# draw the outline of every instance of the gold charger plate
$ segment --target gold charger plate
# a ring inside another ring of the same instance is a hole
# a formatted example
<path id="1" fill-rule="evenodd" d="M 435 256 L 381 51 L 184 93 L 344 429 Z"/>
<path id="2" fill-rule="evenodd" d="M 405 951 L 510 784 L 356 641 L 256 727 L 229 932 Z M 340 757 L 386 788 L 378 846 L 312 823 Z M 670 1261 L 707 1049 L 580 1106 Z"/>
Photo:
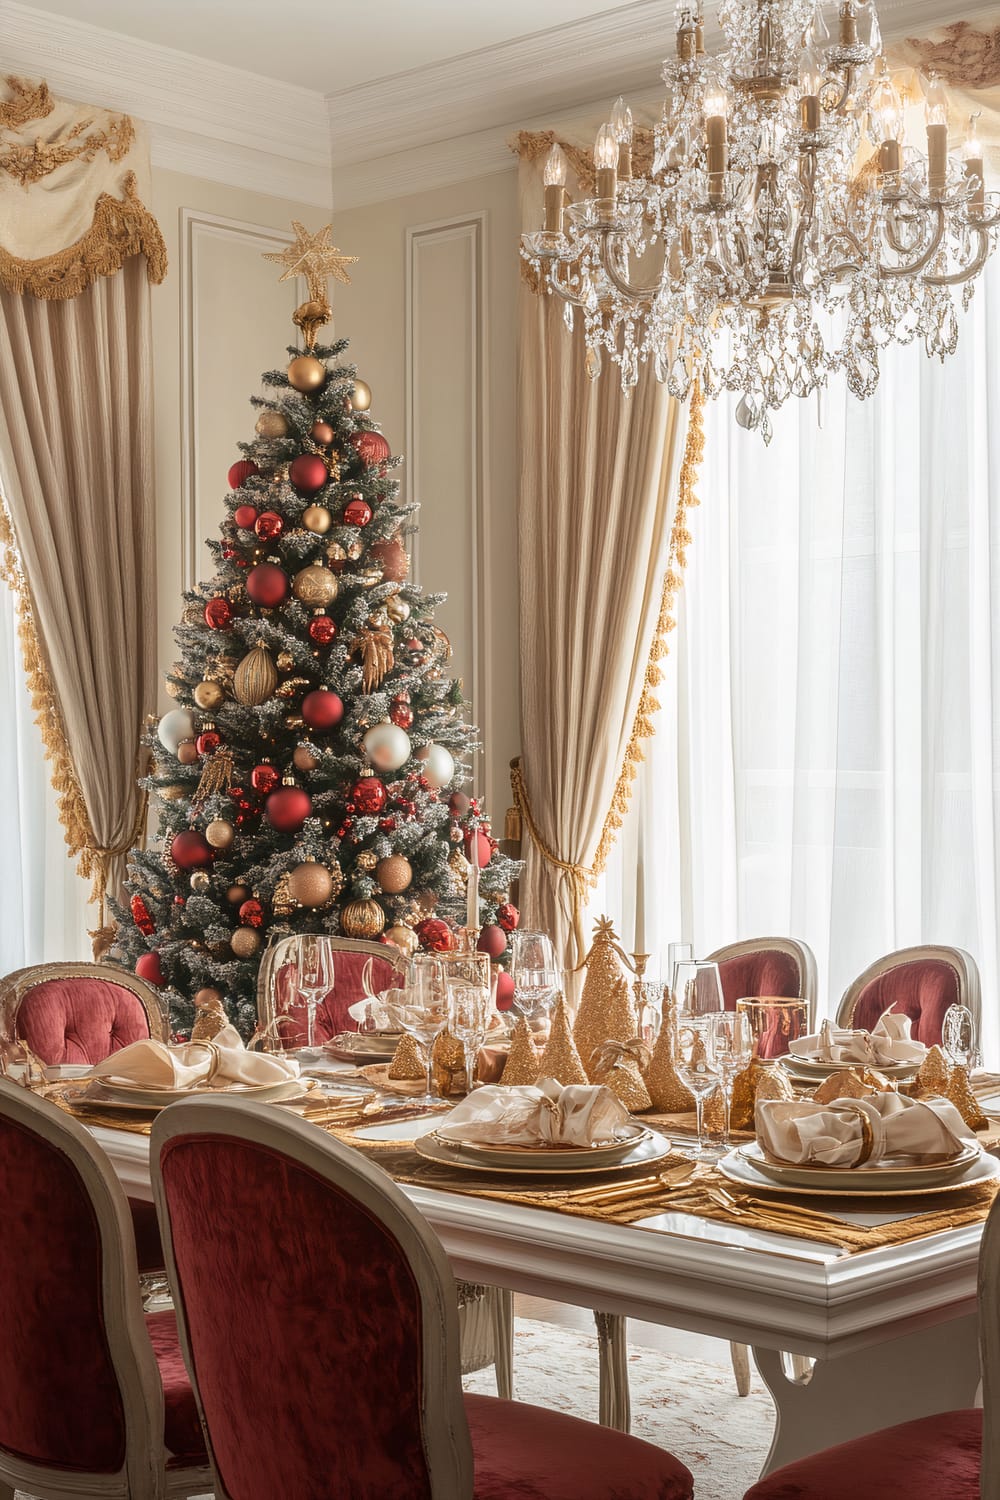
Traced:
<path id="1" fill-rule="evenodd" d="M 793 1164 L 769 1158 L 758 1142 L 751 1142 L 737 1147 L 742 1158 L 759 1171 L 786 1187 L 815 1187 L 830 1191 L 846 1190 L 852 1192 L 865 1189 L 876 1194 L 893 1189 L 906 1190 L 945 1183 L 963 1173 L 980 1154 L 979 1145 L 969 1144 L 949 1160 L 925 1163 L 900 1163 L 884 1162 L 856 1167 L 840 1167 L 817 1164 Z"/>
<path id="2" fill-rule="evenodd" d="M 394 1055 L 402 1033 L 370 1033 L 349 1032 L 337 1034 L 323 1045 L 323 1052 L 341 1061 L 354 1062 L 381 1062 L 390 1061 Z"/>
<path id="3" fill-rule="evenodd" d="M 464 1150 L 461 1143 L 446 1142 L 433 1132 L 418 1137 L 414 1143 L 416 1151 L 432 1161 L 472 1172 L 508 1175 L 557 1178 L 624 1172 L 659 1161 L 671 1154 L 674 1148 L 668 1140 L 654 1131 L 644 1129 L 644 1139 L 630 1148 L 625 1155 L 612 1162 L 595 1163 L 591 1160 L 567 1166 L 554 1166 L 552 1153 L 535 1153 L 532 1160 L 506 1161 L 502 1164 L 494 1164 Z"/>
<path id="4" fill-rule="evenodd" d="M 748 1162 L 738 1147 L 717 1161 L 717 1169 L 727 1180 L 744 1189 L 751 1188 L 755 1194 L 766 1193 L 798 1197 L 851 1198 L 856 1202 L 863 1199 L 908 1198 L 927 1197 L 961 1191 L 993 1179 L 1000 1175 L 1000 1160 L 982 1151 L 953 1181 L 932 1186 L 903 1188 L 881 1187 L 877 1191 L 871 1186 L 845 1188 L 794 1186 L 787 1182 L 779 1183 Z"/>
<path id="5" fill-rule="evenodd" d="M 524 1167 L 532 1171 L 543 1162 L 550 1171 L 581 1171 L 600 1164 L 613 1165 L 633 1151 L 651 1133 L 648 1127 L 635 1123 L 623 1126 L 623 1134 L 616 1140 L 589 1147 L 562 1146 L 558 1145 L 510 1146 L 459 1140 L 434 1132 L 435 1139 L 453 1150 L 472 1154 L 477 1162 L 507 1169 Z"/>

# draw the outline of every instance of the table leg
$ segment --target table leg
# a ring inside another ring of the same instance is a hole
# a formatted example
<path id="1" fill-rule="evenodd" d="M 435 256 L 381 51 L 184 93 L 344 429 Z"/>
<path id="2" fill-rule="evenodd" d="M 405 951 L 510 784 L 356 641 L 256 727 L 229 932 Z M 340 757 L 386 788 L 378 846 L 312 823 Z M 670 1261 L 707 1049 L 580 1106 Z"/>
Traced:
<path id="1" fill-rule="evenodd" d="M 800 1374 L 789 1373 L 791 1356 L 769 1349 L 754 1347 L 755 1364 L 776 1405 L 775 1433 L 762 1476 L 796 1459 L 869 1432 L 931 1414 L 974 1406 L 979 1379 L 978 1318 L 973 1314 L 951 1320 L 835 1358 L 817 1360 L 810 1372 L 799 1366 Z"/>
<path id="2" fill-rule="evenodd" d="M 627 1319 L 619 1315 L 595 1311 L 594 1316 L 598 1340 L 600 1382 L 599 1419 L 600 1424 L 628 1433 L 630 1429 L 630 1398 L 628 1364 Z"/>

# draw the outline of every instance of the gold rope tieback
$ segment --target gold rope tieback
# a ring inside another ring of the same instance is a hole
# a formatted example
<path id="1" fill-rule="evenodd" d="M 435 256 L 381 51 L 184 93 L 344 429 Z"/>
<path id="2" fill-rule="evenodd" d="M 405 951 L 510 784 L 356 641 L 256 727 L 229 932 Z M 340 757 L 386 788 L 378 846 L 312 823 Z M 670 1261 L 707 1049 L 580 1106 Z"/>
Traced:
<path id="1" fill-rule="evenodd" d="M 551 849 L 538 827 L 529 803 L 526 785 L 519 757 L 511 762 L 510 778 L 514 802 L 535 846 L 545 861 L 566 876 L 571 884 L 573 929 L 578 951 L 577 969 L 582 967 L 586 952 L 586 942 L 583 928 L 582 913 L 595 879 L 594 873 L 588 867 L 564 860 Z"/>

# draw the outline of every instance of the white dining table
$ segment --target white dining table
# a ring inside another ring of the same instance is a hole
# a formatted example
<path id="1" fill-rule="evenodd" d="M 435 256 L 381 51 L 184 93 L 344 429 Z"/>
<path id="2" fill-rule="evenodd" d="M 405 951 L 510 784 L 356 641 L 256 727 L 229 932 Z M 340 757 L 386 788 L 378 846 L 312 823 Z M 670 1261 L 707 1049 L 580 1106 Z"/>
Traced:
<path id="1" fill-rule="evenodd" d="M 976 1285 L 981 1224 L 949 1229 L 902 1244 L 849 1254 L 811 1241 L 704 1219 L 688 1213 L 665 1213 L 625 1226 L 426 1187 L 402 1185 L 402 1190 L 437 1231 L 458 1278 L 747 1344 L 776 1407 L 775 1430 L 763 1473 L 801 1456 L 880 1427 L 976 1403 L 979 1380 Z M 151 1200 L 148 1136 L 96 1126 L 92 1130 L 130 1196 Z M 412 1139 L 424 1121 L 368 1126 L 374 1138 Z M 847 1222 L 875 1224 L 893 1216 L 844 1213 Z M 811 1372 L 802 1360 L 791 1369 L 789 1354 L 812 1357 Z"/>

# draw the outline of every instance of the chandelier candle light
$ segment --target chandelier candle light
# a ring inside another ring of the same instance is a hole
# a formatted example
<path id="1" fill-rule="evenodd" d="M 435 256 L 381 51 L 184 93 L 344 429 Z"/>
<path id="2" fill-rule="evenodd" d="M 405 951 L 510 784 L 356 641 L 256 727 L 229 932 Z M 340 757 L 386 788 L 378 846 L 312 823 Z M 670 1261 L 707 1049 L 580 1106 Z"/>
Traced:
<path id="1" fill-rule="evenodd" d="M 567 327 L 582 314 L 588 375 L 599 376 L 605 356 L 618 366 L 623 390 L 632 388 L 646 359 L 673 396 L 683 401 L 697 378 L 708 395 L 738 392 L 737 422 L 771 439 L 769 414 L 792 396 L 809 396 L 842 371 L 854 396 L 868 398 L 878 385 L 880 349 L 921 338 L 928 354 L 943 357 L 957 347 L 958 325 L 952 289 L 962 285 L 965 305 L 996 240 L 1000 197 L 985 194 L 983 153 L 973 116 L 962 157 L 948 151 L 948 101 L 940 80 L 926 81 L 924 151 L 904 142 L 902 102 L 884 56 L 874 0 L 840 0 L 837 40 L 831 40 L 821 5 L 811 0 L 724 0 L 718 10 L 726 48 L 716 59 L 705 55 L 702 7 L 682 0 L 676 10 L 676 56 L 662 66 L 667 92 L 647 176 L 633 176 L 633 116 L 620 98 L 595 139 L 595 196 L 571 204 L 566 189 L 566 156 L 556 143 L 544 166 L 544 229 L 522 236 L 522 252 L 547 292 L 564 300 Z"/>

